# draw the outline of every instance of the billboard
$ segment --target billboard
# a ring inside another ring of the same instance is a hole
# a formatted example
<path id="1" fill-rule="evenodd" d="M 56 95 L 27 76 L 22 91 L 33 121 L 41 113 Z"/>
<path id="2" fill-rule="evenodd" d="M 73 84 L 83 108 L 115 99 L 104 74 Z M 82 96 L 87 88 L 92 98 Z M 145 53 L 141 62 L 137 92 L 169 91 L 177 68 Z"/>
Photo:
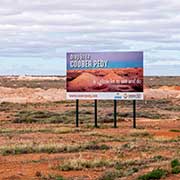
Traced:
<path id="1" fill-rule="evenodd" d="M 67 99 L 104 99 L 127 100 L 139 100 L 143 99 L 143 52 L 136 52 L 71 52 L 67 53 L 67 79 L 66 83 L 67 93 Z"/>

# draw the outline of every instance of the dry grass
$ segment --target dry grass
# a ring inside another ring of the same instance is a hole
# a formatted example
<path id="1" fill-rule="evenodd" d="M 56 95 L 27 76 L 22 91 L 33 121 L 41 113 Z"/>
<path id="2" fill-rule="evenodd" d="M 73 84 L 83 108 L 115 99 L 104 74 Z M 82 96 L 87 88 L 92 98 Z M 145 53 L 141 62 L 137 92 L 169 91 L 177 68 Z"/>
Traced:
<path id="1" fill-rule="evenodd" d="M 65 153 L 80 152 L 88 150 L 94 151 L 92 150 L 107 150 L 112 148 L 104 144 L 99 145 L 97 144 L 93 141 L 88 143 L 77 145 L 79 144 L 71 145 L 53 144 L 20 144 L 8 146 L 2 146 L 0 149 L 0 153 L 3 155 L 12 155 L 21 154 L 40 153 Z"/>
<path id="2" fill-rule="evenodd" d="M 56 167 L 56 169 L 58 169 L 62 171 L 65 171 L 80 170 L 93 168 L 110 167 L 114 165 L 114 163 L 113 162 L 103 159 L 88 160 L 80 158 L 78 159 L 76 159 L 65 161 Z"/>

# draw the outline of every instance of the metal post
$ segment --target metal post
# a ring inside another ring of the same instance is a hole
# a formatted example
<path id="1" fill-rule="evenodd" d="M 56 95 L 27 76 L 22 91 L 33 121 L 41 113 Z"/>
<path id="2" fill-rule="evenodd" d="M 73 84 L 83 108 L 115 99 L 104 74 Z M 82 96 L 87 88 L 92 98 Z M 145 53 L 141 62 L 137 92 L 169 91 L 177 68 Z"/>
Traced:
<path id="1" fill-rule="evenodd" d="M 133 128 L 136 128 L 136 100 L 133 100 Z"/>
<path id="2" fill-rule="evenodd" d="M 97 127 L 98 127 L 97 122 L 97 100 L 94 100 L 94 126 Z"/>
<path id="3" fill-rule="evenodd" d="M 118 101 L 114 100 L 114 128 L 117 128 L 117 102 Z"/>
<path id="4" fill-rule="evenodd" d="M 79 100 L 77 98 L 76 103 L 76 127 L 79 127 Z"/>

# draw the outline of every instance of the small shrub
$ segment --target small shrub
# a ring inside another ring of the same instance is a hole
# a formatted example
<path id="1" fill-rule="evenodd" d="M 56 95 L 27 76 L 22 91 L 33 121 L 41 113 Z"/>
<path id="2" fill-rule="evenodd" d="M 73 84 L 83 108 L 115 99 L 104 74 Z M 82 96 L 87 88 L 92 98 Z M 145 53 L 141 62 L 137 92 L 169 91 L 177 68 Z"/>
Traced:
<path id="1" fill-rule="evenodd" d="M 86 114 L 90 115 L 94 113 L 93 112 L 86 110 L 82 110 L 78 113 L 81 114 L 83 114 L 88 115 Z"/>
<path id="2" fill-rule="evenodd" d="M 42 176 L 41 179 L 42 180 L 64 180 L 66 179 L 62 176 L 50 175 L 46 176 Z"/>
<path id="3" fill-rule="evenodd" d="M 180 132 L 180 130 L 178 129 L 171 129 L 170 132 Z"/>
<path id="4" fill-rule="evenodd" d="M 159 114 L 155 112 L 142 111 L 144 112 L 139 111 L 138 113 L 137 111 L 137 117 L 145 118 L 152 119 L 161 119 L 166 118 L 166 115 L 164 114 Z M 133 116 L 131 112 L 126 112 L 124 113 L 120 113 L 120 116 L 123 117 L 129 118 Z"/>
<path id="5" fill-rule="evenodd" d="M 36 177 L 41 177 L 42 175 L 43 174 L 39 171 L 38 170 L 35 174 Z"/>
<path id="6" fill-rule="evenodd" d="M 89 143 L 86 147 L 87 150 L 109 150 L 110 148 L 108 145 L 104 144 L 99 145 L 94 142 Z"/>
<path id="7" fill-rule="evenodd" d="M 175 159 L 171 161 L 171 167 L 173 168 L 179 166 L 180 166 L 180 163 L 178 159 Z"/>
<path id="8" fill-rule="evenodd" d="M 145 132 L 136 132 L 129 134 L 133 137 L 150 137 L 152 135 L 150 133 L 143 131 Z"/>
<path id="9" fill-rule="evenodd" d="M 15 115 L 17 119 L 13 120 L 13 123 L 62 123 L 63 121 L 63 116 L 62 118 L 61 114 L 52 112 L 44 111 L 21 111 Z"/>
<path id="10" fill-rule="evenodd" d="M 172 174 L 179 174 L 180 172 L 180 166 L 175 166 L 177 167 L 172 168 Z"/>
<path id="11" fill-rule="evenodd" d="M 167 159 L 167 158 L 160 155 L 156 155 L 158 156 L 154 156 L 153 159 L 155 161 L 162 161 Z"/>
<path id="12" fill-rule="evenodd" d="M 114 170 L 110 171 L 106 171 L 99 179 L 100 180 L 116 180 L 114 179 L 118 178 L 122 176 L 120 171 Z"/>
<path id="13" fill-rule="evenodd" d="M 178 159 L 175 159 L 171 161 L 172 173 L 175 174 L 179 174 L 180 172 L 180 163 Z"/>
<path id="14" fill-rule="evenodd" d="M 163 109 L 170 111 L 175 111 L 179 112 L 180 110 L 180 106 L 176 105 L 178 106 L 175 105 L 175 106 L 172 105 Z"/>
<path id="15" fill-rule="evenodd" d="M 156 113 L 154 112 L 155 113 L 145 112 L 138 112 L 137 115 L 137 117 L 139 117 L 151 119 L 162 119 L 166 117 L 165 115 Z"/>
<path id="16" fill-rule="evenodd" d="M 134 173 L 139 171 L 138 168 L 134 167 L 132 168 L 127 169 L 127 170 L 124 175 L 125 176 L 129 176 L 133 174 L 134 174 Z"/>
<path id="17" fill-rule="evenodd" d="M 123 169 L 123 164 L 119 162 L 116 162 L 115 167 L 115 169 L 119 170 Z"/>
<path id="18" fill-rule="evenodd" d="M 38 179 L 43 180 L 64 180 L 66 179 L 62 176 L 57 175 L 56 177 L 56 175 L 52 175 L 50 174 L 47 176 L 43 175 L 41 172 L 37 171 L 35 174 L 36 177 L 38 177 Z"/>
<path id="19" fill-rule="evenodd" d="M 144 175 L 138 177 L 138 180 L 156 180 L 161 179 L 161 178 L 166 176 L 168 174 L 167 170 L 161 169 L 156 169 Z"/>
<path id="20" fill-rule="evenodd" d="M 88 168 L 93 168 L 104 167 L 108 167 L 112 165 L 111 162 L 109 162 L 105 160 L 92 160 L 78 159 L 74 159 L 72 160 L 66 161 L 62 164 L 58 166 L 57 165 L 57 169 L 61 170 L 62 171 L 80 170 Z"/>

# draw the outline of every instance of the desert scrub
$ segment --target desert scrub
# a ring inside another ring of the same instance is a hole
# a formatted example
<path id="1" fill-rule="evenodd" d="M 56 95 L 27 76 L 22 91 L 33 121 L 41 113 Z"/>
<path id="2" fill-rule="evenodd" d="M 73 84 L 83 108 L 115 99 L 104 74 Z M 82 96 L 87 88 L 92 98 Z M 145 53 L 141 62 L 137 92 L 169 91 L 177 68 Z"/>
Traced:
<path id="1" fill-rule="evenodd" d="M 157 108 L 164 109 L 164 108 L 169 106 L 173 104 L 172 103 L 170 100 L 164 99 L 160 99 L 156 100 L 148 100 L 140 101 L 138 102 L 138 106 L 142 108 L 152 108 L 150 109 L 154 108 L 152 109 Z"/>
<path id="2" fill-rule="evenodd" d="M 168 158 L 160 155 L 156 155 L 158 156 L 155 156 L 151 159 L 155 162 L 158 161 L 156 162 L 160 161 L 164 161 L 169 159 Z"/>
<path id="3" fill-rule="evenodd" d="M 62 176 L 56 175 L 52 175 L 50 174 L 46 176 L 41 174 L 41 172 L 36 172 L 36 177 L 37 177 L 41 180 L 67 180 Z"/>
<path id="4" fill-rule="evenodd" d="M 94 103 L 90 102 L 83 102 L 85 103 L 81 104 L 81 107 L 94 107 Z"/>
<path id="5" fill-rule="evenodd" d="M 88 150 L 94 151 L 92 150 L 106 150 L 112 148 L 108 146 L 103 144 L 99 145 L 93 142 L 89 142 L 91 143 L 76 145 L 70 145 L 64 146 L 66 145 L 52 144 L 40 144 L 42 145 L 36 144 L 21 145 L 7 146 L 1 147 L 0 152 L 3 155 L 8 155 L 13 154 L 11 155 L 22 154 L 39 153 L 67 153 L 76 152 L 80 152 Z"/>
<path id="6" fill-rule="evenodd" d="M 99 100 L 98 103 L 99 108 L 100 107 L 107 108 L 108 107 L 112 107 L 113 105 L 113 101 L 111 100 Z"/>
<path id="7" fill-rule="evenodd" d="M 56 153 L 65 151 L 67 147 L 60 146 L 55 144 L 37 145 L 33 144 L 30 144 L 26 145 L 22 145 L 6 146 L 1 148 L 0 151 L 2 155 L 8 155 L 13 154 L 11 155 L 21 154 L 38 153 Z M 70 148 L 69 146 L 68 148 Z"/>
<path id="8" fill-rule="evenodd" d="M 153 136 L 153 141 L 155 142 L 164 144 L 168 143 L 172 143 L 175 142 L 173 143 L 180 142 L 180 136 L 177 137 L 172 139 L 168 139 L 165 137 L 159 137 L 155 136 L 154 138 Z"/>
<path id="9" fill-rule="evenodd" d="M 123 136 L 112 136 L 107 134 L 103 134 L 95 132 L 87 132 L 82 135 L 87 136 L 91 136 L 92 138 L 92 136 L 97 138 L 98 140 L 96 141 L 101 142 L 122 142 L 126 141 L 125 137 Z"/>
<path id="10" fill-rule="evenodd" d="M 180 112 L 180 106 L 176 105 L 173 106 L 172 104 L 171 106 L 169 106 L 163 109 L 166 110 L 171 111 Z"/>
<path id="11" fill-rule="evenodd" d="M 69 127 L 61 127 L 57 128 L 33 128 L 17 129 L 12 129 L 14 128 L 10 129 L 9 128 L 5 129 L 1 129 L 0 131 L 0 134 L 5 135 L 9 135 L 20 134 L 35 133 L 45 133 L 60 134 L 74 133 L 78 132 L 82 132 L 85 130 L 80 129 L 76 129 Z"/>
<path id="12" fill-rule="evenodd" d="M 161 177 L 166 177 L 168 173 L 168 171 L 163 169 L 156 169 L 144 175 L 138 177 L 137 180 L 157 180 L 163 178 Z"/>
<path id="13" fill-rule="evenodd" d="M 0 134 L 5 135 L 6 135 L 10 134 L 8 135 L 13 134 L 13 135 L 16 134 L 22 134 L 31 133 L 35 133 L 39 132 L 42 133 L 40 132 L 44 133 L 48 133 L 52 131 L 51 129 L 39 129 L 27 128 L 25 129 L 17 129 L 19 130 L 15 129 L 4 129 L 0 130 Z"/>
<path id="14" fill-rule="evenodd" d="M 0 111 L 8 112 L 11 111 L 15 109 L 17 110 L 18 109 L 27 108 L 27 104 L 12 103 L 10 102 L 2 102 L 0 105 Z"/>
<path id="15" fill-rule="evenodd" d="M 143 169 L 149 165 L 151 166 L 151 163 L 157 162 L 157 160 L 153 158 L 147 158 L 149 159 L 134 160 L 130 160 L 122 162 L 116 161 L 115 162 L 114 168 L 117 170 L 123 170 L 123 176 L 127 176 L 139 171 L 141 169 Z"/>
<path id="16" fill-rule="evenodd" d="M 13 119 L 13 123 L 68 123 L 72 121 L 72 115 L 76 112 L 74 111 L 67 111 L 59 113 L 52 112 L 46 111 L 20 111 L 14 116 L 16 117 L 14 121 Z"/>
<path id="17" fill-rule="evenodd" d="M 74 110 L 70 110 L 68 111 L 61 112 L 55 113 L 57 112 L 43 111 L 21 111 L 17 113 L 16 112 L 15 118 L 13 121 L 13 123 L 66 123 L 73 123 L 73 121 L 74 121 L 72 117 L 75 115 L 75 111 Z M 80 120 L 82 124 L 83 122 L 83 120 L 86 119 L 86 121 L 91 120 L 92 118 L 90 115 L 94 114 L 90 111 L 82 110 L 78 113 L 82 114 L 82 116 L 80 116 Z"/>
<path id="18" fill-rule="evenodd" d="M 170 132 L 180 132 L 180 129 L 171 129 Z"/>
<path id="19" fill-rule="evenodd" d="M 16 119 L 12 121 L 14 122 L 12 123 L 52 123 L 54 122 L 59 123 L 57 122 L 62 123 L 63 121 L 62 116 L 61 118 L 60 114 L 52 112 L 44 111 L 21 111 L 19 112 L 15 115 Z"/>
<path id="20" fill-rule="evenodd" d="M 118 170 L 124 170 L 122 172 L 122 176 L 127 176 L 131 175 L 136 172 L 138 172 L 140 167 L 136 165 L 137 166 L 132 165 L 134 164 L 130 165 L 126 162 L 122 163 L 123 162 L 116 162 L 114 166 L 115 169 Z"/>
<path id="21" fill-rule="evenodd" d="M 139 171 L 138 167 L 131 167 L 133 168 L 128 168 L 125 172 L 124 170 L 123 176 L 125 176 L 126 177 L 131 175 Z"/>
<path id="22" fill-rule="evenodd" d="M 175 166 L 177 167 L 172 168 L 172 174 L 179 174 L 180 172 L 180 166 Z"/>
<path id="23" fill-rule="evenodd" d="M 113 116 L 112 116 L 108 114 L 109 115 L 105 116 L 100 115 L 99 118 L 99 122 L 102 123 L 112 123 L 113 121 Z"/>
<path id="24" fill-rule="evenodd" d="M 142 130 L 144 131 L 139 130 L 135 130 L 137 131 L 130 133 L 130 136 L 135 137 L 141 137 L 139 138 L 147 137 L 151 137 L 152 135 L 146 131 Z"/>
<path id="25" fill-rule="evenodd" d="M 180 163 L 178 159 L 175 159 L 171 161 L 172 173 L 173 174 L 179 174 L 180 172 Z"/>
<path id="26" fill-rule="evenodd" d="M 105 144 L 98 145 L 95 141 L 93 141 L 91 142 L 86 145 L 85 144 L 86 150 L 107 150 L 111 149 L 111 147 Z"/>
<path id="27" fill-rule="evenodd" d="M 127 152 L 131 152 L 135 151 L 142 152 L 146 152 L 154 150 L 154 148 L 155 147 L 151 146 L 151 144 L 146 141 L 139 142 L 135 139 L 133 143 L 133 139 L 131 143 L 126 143 L 116 148 L 116 152 L 119 153 L 126 151 Z"/>
<path id="28" fill-rule="evenodd" d="M 180 166 L 180 163 L 178 159 L 175 159 L 171 161 L 171 167 L 173 168 L 177 166 Z"/>
<path id="29" fill-rule="evenodd" d="M 109 167 L 113 165 L 112 162 L 106 160 L 100 159 L 102 160 L 95 159 L 97 160 L 93 160 L 77 159 L 72 159 L 74 160 L 69 160 L 64 162 L 56 167 L 55 169 L 58 169 L 62 171 L 80 170 L 91 168 L 92 168 Z"/>
<path id="30" fill-rule="evenodd" d="M 168 117 L 164 114 L 160 114 L 156 112 L 147 112 L 149 111 L 145 112 L 144 111 L 142 112 L 137 112 L 137 117 L 145 118 L 152 119 L 164 119 Z"/>
<path id="31" fill-rule="evenodd" d="M 100 176 L 98 180 L 114 180 L 118 178 L 122 177 L 122 173 L 120 171 L 116 170 L 111 170 L 107 171 L 101 175 L 101 178 Z"/>
<path id="32" fill-rule="evenodd" d="M 137 113 L 137 117 L 140 118 L 156 119 L 164 119 L 168 117 L 164 114 L 160 114 L 156 112 L 142 111 L 143 112 L 140 111 L 138 112 Z M 127 112 L 123 113 L 120 113 L 119 116 L 122 117 L 127 118 L 131 118 L 133 116 L 131 112 Z"/>

